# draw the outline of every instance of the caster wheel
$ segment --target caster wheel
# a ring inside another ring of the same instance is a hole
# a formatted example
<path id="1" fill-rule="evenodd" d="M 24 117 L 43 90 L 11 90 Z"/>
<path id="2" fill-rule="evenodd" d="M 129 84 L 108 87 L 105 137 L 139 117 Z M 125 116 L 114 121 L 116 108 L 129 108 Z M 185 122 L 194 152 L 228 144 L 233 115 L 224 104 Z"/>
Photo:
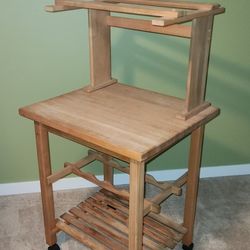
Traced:
<path id="1" fill-rule="evenodd" d="M 48 250 L 60 250 L 60 247 L 56 244 L 53 245 L 48 247 Z"/>
<path id="2" fill-rule="evenodd" d="M 183 250 L 192 250 L 194 246 L 194 245 L 192 242 L 189 246 L 185 245 L 182 246 Z"/>

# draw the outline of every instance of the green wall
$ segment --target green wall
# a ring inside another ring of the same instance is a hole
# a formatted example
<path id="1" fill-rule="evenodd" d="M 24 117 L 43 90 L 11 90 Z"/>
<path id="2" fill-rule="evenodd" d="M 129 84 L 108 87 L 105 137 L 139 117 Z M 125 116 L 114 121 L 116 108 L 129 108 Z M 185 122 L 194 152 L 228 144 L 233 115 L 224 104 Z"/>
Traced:
<path id="1" fill-rule="evenodd" d="M 19 107 L 75 89 L 87 84 L 89 80 L 87 25 L 87 16 L 86 11 L 73 11 L 51 14 L 43 11 L 44 6 L 52 2 L 28 0 L 24 1 L 13 0 L 2 2 L 0 12 L 0 155 L 1 162 L 0 169 L 0 183 L 34 180 L 38 178 L 34 136 L 32 122 L 17 115 Z M 202 165 L 207 166 L 241 164 L 250 162 L 250 134 L 249 130 L 250 120 L 249 102 L 250 96 L 250 43 L 249 18 L 250 0 L 220 0 L 221 4 L 226 7 L 226 14 L 216 17 L 212 47 L 208 80 L 207 97 L 214 105 L 222 108 L 221 116 L 207 126 Z M 188 41 L 174 38 L 118 29 L 114 29 L 112 33 L 113 59 L 113 76 L 120 80 L 138 86 L 172 94 L 183 96 L 185 89 L 185 80 L 187 71 L 186 64 L 188 57 Z M 51 136 L 52 161 L 55 168 L 60 167 L 64 161 L 73 161 L 78 159 L 87 151 L 83 147 L 56 137 Z M 186 167 L 186 161 L 188 138 L 180 144 L 149 164 L 149 169 L 160 169 Z"/>

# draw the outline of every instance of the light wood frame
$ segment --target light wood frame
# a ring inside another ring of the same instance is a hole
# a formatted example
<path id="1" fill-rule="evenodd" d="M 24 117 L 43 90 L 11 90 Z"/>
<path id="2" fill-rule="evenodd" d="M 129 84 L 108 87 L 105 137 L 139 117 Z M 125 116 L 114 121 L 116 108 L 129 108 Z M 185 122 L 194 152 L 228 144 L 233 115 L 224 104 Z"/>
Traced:
<path id="1" fill-rule="evenodd" d="M 34 115 L 37 153 L 40 179 L 46 241 L 50 248 L 56 245 L 56 235 L 58 231 L 62 230 L 93 249 L 117 249 L 121 246 L 115 241 L 108 242 L 98 230 L 103 230 L 122 242 L 121 249 L 137 250 L 146 249 L 161 249 L 166 246 L 172 248 L 181 240 L 188 249 L 192 248 L 194 222 L 195 218 L 202 150 L 205 125 L 210 119 L 202 119 L 184 132 L 191 135 L 188 170 L 185 174 L 172 183 L 158 181 L 152 176 L 146 174 L 145 166 L 147 162 L 168 148 L 161 146 L 155 153 L 139 160 L 113 151 L 108 147 L 102 147 L 81 138 L 75 137 L 70 131 L 66 132 L 38 121 Z M 83 9 L 88 9 L 90 61 L 90 84 L 84 88 L 85 94 L 100 90 L 114 84 L 118 85 L 117 80 L 112 78 L 111 61 L 111 48 L 110 27 L 116 27 L 169 35 L 190 39 L 190 50 L 185 102 L 182 111 L 176 116 L 180 119 L 185 120 L 195 118 L 200 113 L 209 108 L 210 104 L 205 99 L 209 58 L 214 16 L 224 12 L 224 8 L 217 4 L 205 4 L 201 3 L 149 0 L 118 0 L 90 1 L 68 0 L 55 0 L 55 4 L 46 7 L 46 11 L 53 12 Z M 52 184 L 58 180 L 72 173 L 90 181 L 104 189 L 99 192 L 60 217 L 56 220 Z M 52 173 L 50 157 L 49 140 L 49 132 L 79 143 L 94 149 L 89 151 L 87 156 L 74 163 L 65 162 L 63 169 Z M 187 184 L 183 224 L 178 224 L 168 217 L 161 214 L 160 204 L 172 195 L 181 195 L 182 187 Z M 80 171 L 83 167 L 97 159 L 103 163 L 104 180 L 100 181 L 93 174 Z M 129 191 L 122 189 L 117 189 L 114 185 L 114 168 L 130 175 Z M 162 190 L 150 200 L 144 197 L 144 183 L 153 185 Z M 151 20 L 140 19 L 111 16 L 110 12 L 152 16 Z M 183 138 L 185 134 L 173 136 L 172 146 Z M 92 221 L 96 228 L 90 228 L 81 220 Z M 123 166 L 116 161 L 115 157 L 128 163 L 127 167 Z M 157 230 L 166 233 L 167 241 L 157 234 Z M 148 225 L 157 227 L 155 232 L 148 230 Z M 215 110 L 212 115 L 208 112 L 207 116 L 216 116 L 219 112 Z M 112 226 L 109 230 L 107 225 L 110 219 Z M 192 25 L 182 24 L 191 21 Z M 128 233 L 126 238 L 121 231 Z M 96 241 L 89 236 L 96 237 Z M 102 215 L 106 221 L 104 224 Z M 113 229 L 116 225 L 118 230 Z M 120 210 L 124 215 L 119 214 Z"/>

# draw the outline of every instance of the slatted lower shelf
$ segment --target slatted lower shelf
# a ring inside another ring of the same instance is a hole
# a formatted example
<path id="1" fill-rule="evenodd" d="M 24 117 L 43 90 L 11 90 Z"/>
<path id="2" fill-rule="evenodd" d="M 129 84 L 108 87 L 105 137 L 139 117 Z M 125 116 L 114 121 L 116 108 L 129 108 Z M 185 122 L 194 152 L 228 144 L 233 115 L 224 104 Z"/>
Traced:
<path id="1" fill-rule="evenodd" d="M 56 225 L 60 229 L 73 237 L 92 249 L 106 249 L 119 250 L 128 249 L 128 205 L 123 201 L 118 200 L 115 196 L 105 190 L 101 190 L 77 206 L 71 209 L 66 213 L 61 216 Z M 143 240 L 143 249 L 148 250 L 153 249 L 157 250 L 161 249 L 174 248 L 176 245 L 182 238 L 186 230 L 183 226 L 164 218 L 159 215 L 148 215 L 144 217 Z M 165 224 L 161 223 L 164 221 Z"/>

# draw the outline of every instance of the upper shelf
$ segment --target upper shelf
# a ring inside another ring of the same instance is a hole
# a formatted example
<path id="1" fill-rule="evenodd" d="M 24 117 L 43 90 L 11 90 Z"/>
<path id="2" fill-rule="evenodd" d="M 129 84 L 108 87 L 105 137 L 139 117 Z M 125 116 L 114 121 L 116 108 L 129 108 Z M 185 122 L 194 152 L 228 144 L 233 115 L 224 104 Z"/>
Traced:
<path id="1" fill-rule="evenodd" d="M 199 17 L 218 14 L 223 13 L 224 9 L 218 4 L 199 3 L 189 2 L 170 1 L 154 0 L 113 0 L 93 1 L 71 0 L 55 0 L 55 5 L 46 6 L 46 11 L 53 12 L 70 10 L 77 9 L 87 9 L 102 10 L 121 13 L 141 15 L 152 16 L 157 18 L 152 20 L 152 25 L 161 26 L 166 26 L 178 23 L 186 22 Z"/>

